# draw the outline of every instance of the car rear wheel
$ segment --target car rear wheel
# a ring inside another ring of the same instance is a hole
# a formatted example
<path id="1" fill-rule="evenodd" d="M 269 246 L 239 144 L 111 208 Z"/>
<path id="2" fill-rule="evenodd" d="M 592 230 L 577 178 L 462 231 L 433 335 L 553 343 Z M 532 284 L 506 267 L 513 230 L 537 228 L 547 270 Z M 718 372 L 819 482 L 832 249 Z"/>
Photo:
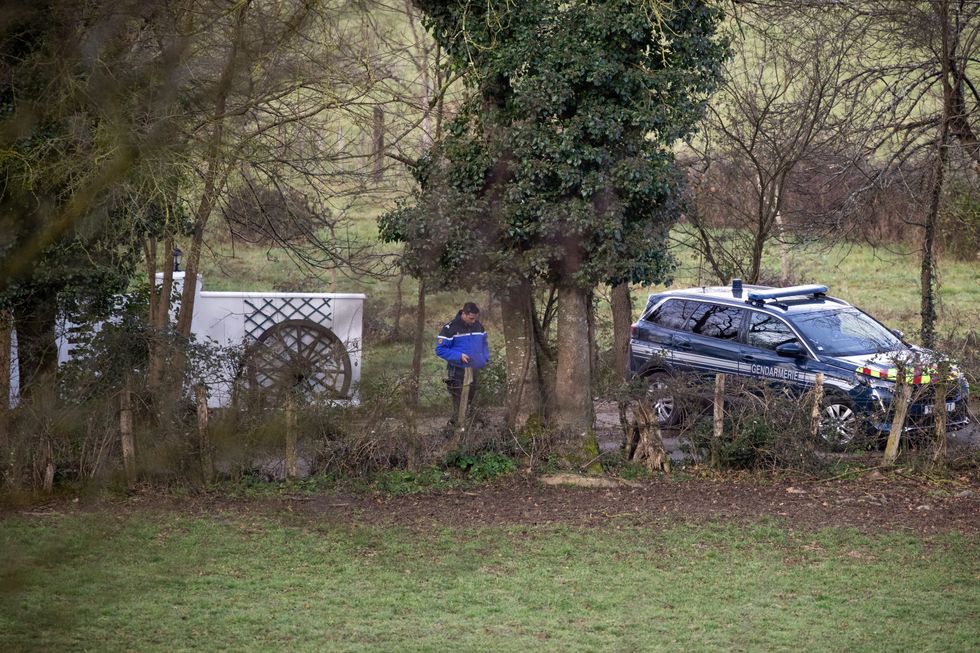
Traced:
<path id="1" fill-rule="evenodd" d="M 860 423 L 853 405 L 848 398 L 832 395 L 825 398 L 822 403 L 818 433 L 819 437 L 819 443 L 832 450 L 837 451 L 845 449 L 853 443 L 859 433 Z"/>
<path id="2" fill-rule="evenodd" d="M 657 419 L 659 426 L 664 427 L 674 426 L 679 422 L 680 412 L 672 388 L 674 378 L 666 372 L 658 371 L 652 373 L 646 377 L 648 381 L 648 398 L 650 406 Z"/>

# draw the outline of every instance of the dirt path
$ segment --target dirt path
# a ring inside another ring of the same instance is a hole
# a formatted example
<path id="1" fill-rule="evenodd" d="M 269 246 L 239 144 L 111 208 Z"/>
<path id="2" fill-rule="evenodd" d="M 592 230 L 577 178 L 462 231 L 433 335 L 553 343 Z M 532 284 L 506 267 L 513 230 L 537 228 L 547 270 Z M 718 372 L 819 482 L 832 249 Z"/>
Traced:
<path id="1" fill-rule="evenodd" d="M 609 489 L 546 486 L 534 478 L 515 479 L 472 491 L 461 491 L 394 497 L 328 496 L 305 500 L 283 500 L 280 506 L 294 512 L 342 523 L 399 525 L 417 527 L 460 527 L 564 524 L 601 527 L 618 523 L 657 526 L 710 521 L 746 523 L 772 517 L 795 529 L 814 530 L 829 527 L 848 527 L 864 532 L 903 530 L 924 534 L 956 531 L 974 535 L 980 532 L 980 482 L 963 479 L 943 489 L 900 477 L 823 483 L 762 482 L 751 479 L 655 481 Z"/>
<path id="2" fill-rule="evenodd" d="M 698 524 L 709 522 L 748 524 L 771 518 L 788 529 L 808 532 L 830 527 L 852 528 L 865 533 L 900 531 L 923 535 L 957 532 L 974 537 L 980 533 L 980 469 L 974 468 L 964 474 L 945 481 L 931 481 L 894 472 L 886 476 L 873 472 L 858 480 L 804 481 L 743 475 L 714 478 L 652 479 L 605 489 L 546 485 L 539 478 L 516 472 L 494 484 L 475 488 L 399 496 L 384 494 L 338 492 L 321 495 L 298 495 L 275 498 L 235 499 L 216 494 L 174 498 L 147 491 L 121 501 L 113 499 L 90 502 L 67 499 L 41 506 L 8 508 L 1 513 L 34 516 L 82 511 L 133 514 L 160 511 L 197 515 L 232 513 L 340 526 L 392 526 L 425 529 L 438 528 L 472 528 L 484 526 L 531 527 L 564 524 L 581 527 L 645 526 L 659 528 L 685 523 Z"/>

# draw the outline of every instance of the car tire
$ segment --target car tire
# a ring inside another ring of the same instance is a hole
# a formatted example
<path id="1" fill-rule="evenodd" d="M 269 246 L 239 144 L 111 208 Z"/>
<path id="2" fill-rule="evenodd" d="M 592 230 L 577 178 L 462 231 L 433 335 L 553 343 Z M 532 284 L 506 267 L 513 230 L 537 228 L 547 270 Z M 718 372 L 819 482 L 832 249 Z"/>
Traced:
<path id="1" fill-rule="evenodd" d="M 834 393 L 824 397 L 821 403 L 821 409 L 817 444 L 826 449 L 833 451 L 843 451 L 855 444 L 860 439 L 861 423 L 852 401 L 844 395 Z"/>
<path id="2" fill-rule="evenodd" d="M 676 381 L 674 377 L 666 371 L 658 370 L 645 375 L 648 382 L 648 393 L 647 398 L 651 409 L 656 417 L 660 427 L 668 427 L 675 426 L 680 420 L 680 408 L 672 390 Z"/>

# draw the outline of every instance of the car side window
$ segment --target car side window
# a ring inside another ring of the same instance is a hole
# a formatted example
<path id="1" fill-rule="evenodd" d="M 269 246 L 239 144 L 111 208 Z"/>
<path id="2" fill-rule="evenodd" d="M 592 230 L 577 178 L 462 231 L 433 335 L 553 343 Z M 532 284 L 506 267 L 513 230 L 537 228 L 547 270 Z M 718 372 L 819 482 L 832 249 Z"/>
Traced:
<path id="1" fill-rule="evenodd" d="M 648 321 L 665 328 L 678 330 L 682 330 L 685 324 L 693 311 L 694 303 L 683 300 L 671 299 L 662 304 L 648 317 Z"/>
<path id="2" fill-rule="evenodd" d="M 743 309 L 735 307 L 704 303 L 699 305 L 690 319 L 687 330 L 699 335 L 726 340 L 734 340 L 738 338 L 739 331 L 741 324 Z"/>
<path id="3" fill-rule="evenodd" d="M 799 340 L 795 334 L 786 323 L 776 317 L 753 311 L 746 338 L 748 345 L 764 349 L 775 350 L 778 345 Z"/>

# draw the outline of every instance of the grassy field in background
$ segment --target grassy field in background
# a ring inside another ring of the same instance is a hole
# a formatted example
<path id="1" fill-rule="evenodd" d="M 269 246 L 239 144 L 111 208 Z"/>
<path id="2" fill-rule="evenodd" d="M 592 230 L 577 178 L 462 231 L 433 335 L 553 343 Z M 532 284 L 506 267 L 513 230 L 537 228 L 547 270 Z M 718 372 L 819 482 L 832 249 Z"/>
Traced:
<path id="1" fill-rule="evenodd" d="M 906 247 L 876 248 L 861 244 L 841 244 L 830 246 L 814 243 L 791 252 L 792 273 L 798 282 L 828 284 L 831 294 L 859 306 L 893 328 L 900 328 L 915 342 L 919 326 L 919 268 L 917 254 Z M 363 292 L 367 297 L 364 317 L 366 330 L 362 377 L 362 398 L 390 400 L 392 384 L 409 373 L 412 357 L 411 337 L 417 293 L 417 282 L 407 277 L 402 280 L 402 318 L 400 339 L 389 341 L 397 297 L 396 278 L 378 279 L 340 274 L 337 285 L 337 292 Z M 306 277 L 282 251 L 238 245 L 215 246 L 203 261 L 204 287 L 209 290 L 255 290 L 292 289 L 301 282 L 306 291 L 329 292 L 330 275 L 322 272 L 320 281 Z M 490 332 L 491 348 L 501 366 L 503 343 L 498 305 L 487 292 L 433 292 L 426 297 L 426 329 L 431 338 L 426 344 L 420 388 L 422 406 L 444 406 L 444 364 L 435 357 L 430 345 L 444 322 L 452 317 L 462 302 L 473 299 L 484 309 L 483 320 Z M 975 330 L 980 326 L 980 264 L 946 258 L 939 262 L 939 336 Z M 680 264 L 670 287 L 685 287 L 717 283 L 692 249 L 675 246 L 672 251 Z M 352 235 L 364 242 L 376 242 L 377 203 L 350 207 Z M 600 289 L 597 334 L 601 347 L 610 347 L 613 338 L 608 294 Z M 633 286 L 634 318 L 639 316 L 649 294 L 663 290 L 665 286 Z M 765 269 L 778 270 L 778 260 L 772 251 L 766 260 Z M 385 251 L 394 252 L 397 248 L 385 246 Z"/>
<path id="2" fill-rule="evenodd" d="M 925 540 L 901 533 L 869 537 L 849 531 L 793 532 L 774 522 L 745 526 L 679 526 L 660 531 L 624 525 L 603 529 L 548 527 L 407 530 L 399 528 L 337 526 L 297 517 L 277 519 L 217 513 L 206 517 L 154 512 L 136 517 L 122 513 L 7 518 L 0 532 L 2 587 L 0 594 L 0 650 L 124 650 L 537 651 L 656 650 L 739 651 L 971 651 L 980 643 L 980 616 L 977 611 L 980 552 L 976 541 L 953 534 Z"/>
<path id="3" fill-rule="evenodd" d="M 919 267 L 917 254 L 902 246 L 872 248 L 868 245 L 847 243 L 829 246 L 817 243 L 795 250 L 791 256 L 793 275 L 801 282 L 827 284 L 833 294 L 859 306 L 893 327 L 912 333 L 917 332 L 919 321 Z M 233 252 L 231 246 L 217 246 L 204 260 L 204 283 L 207 290 L 268 290 L 299 282 L 304 276 L 282 251 L 236 245 Z M 940 331 L 976 328 L 980 323 L 980 265 L 975 261 L 964 261 L 946 258 L 939 261 Z M 396 299 L 396 279 L 375 280 L 361 276 L 351 277 L 340 274 L 337 286 L 337 292 L 362 292 L 368 296 L 368 308 L 379 313 L 380 319 L 390 319 Z M 689 248 L 675 247 L 673 251 L 680 264 L 670 287 L 684 287 L 717 283 Z M 469 295 L 461 292 L 436 292 L 427 298 L 427 325 L 434 335 L 442 324 Z M 377 207 L 355 208 L 352 234 L 366 242 L 375 242 Z M 407 277 L 402 283 L 403 303 L 410 309 L 415 307 L 417 284 Z M 641 310 L 647 295 L 665 288 L 634 286 L 634 314 Z M 307 280 L 309 291 L 329 291 L 329 274 L 323 273 L 321 281 Z M 488 298 L 486 293 L 475 293 L 472 299 L 485 306 Z M 769 256 L 766 266 L 769 270 L 779 269 L 775 256 Z M 412 323 L 406 313 L 402 331 L 409 332 Z M 489 323 L 498 324 L 491 307 Z M 365 315 L 368 321 L 377 316 Z"/>
<path id="4" fill-rule="evenodd" d="M 917 253 L 902 245 L 873 248 L 866 244 L 844 243 L 828 246 L 821 243 L 813 243 L 792 251 L 790 256 L 791 272 L 799 283 L 825 283 L 830 289 L 830 293 L 860 307 L 891 326 L 912 333 L 918 330 L 920 303 L 919 259 Z M 941 258 L 938 265 L 940 330 L 960 330 L 980 327 L 980 262 Z M 700 265 L 696 253 L 689 249 L 677 247 L 673 250 L 681 265 L 672 286 L 682 287 L 714 283 L 706 266 Z M 778 257 L 771 250 L 763 266 L 774 273 L 779 269 Z"/>

